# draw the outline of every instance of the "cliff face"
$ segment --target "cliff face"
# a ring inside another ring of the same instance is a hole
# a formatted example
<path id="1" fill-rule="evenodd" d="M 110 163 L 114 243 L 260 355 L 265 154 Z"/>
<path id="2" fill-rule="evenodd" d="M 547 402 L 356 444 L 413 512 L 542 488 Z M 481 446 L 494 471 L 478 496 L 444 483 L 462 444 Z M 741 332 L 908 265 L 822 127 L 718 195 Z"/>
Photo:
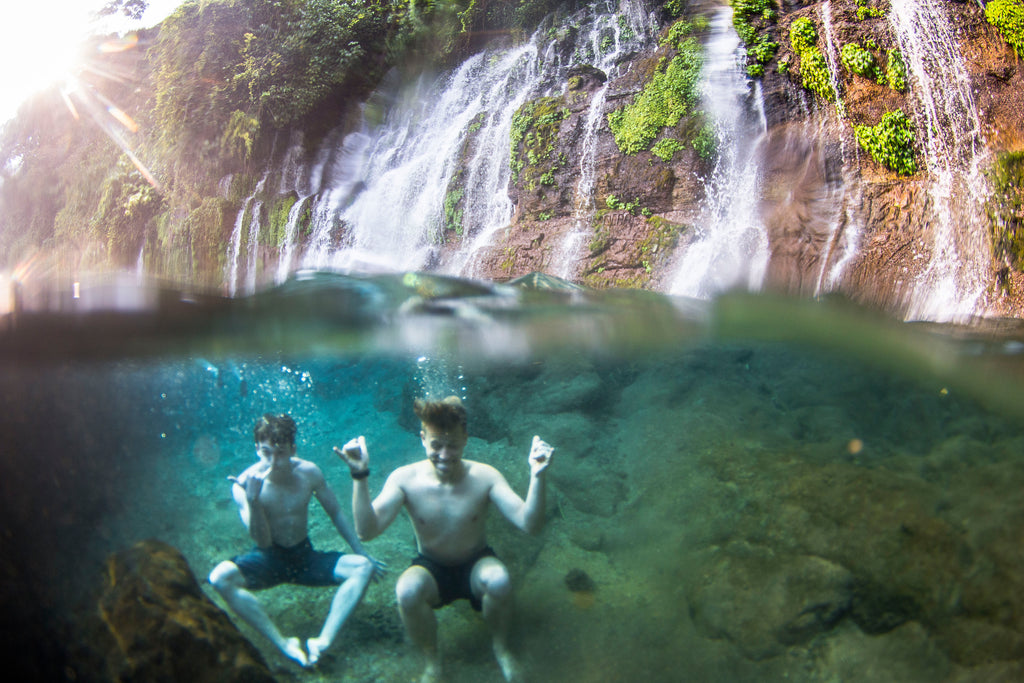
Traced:
<path id="1" fill-rule="evenodd" d="M 429 250 L 424 268 L 452 272 L 473 245 L 472 266 L 458 273 L 501 280 L 540 270 L 594 286 L 639 287 L 702 297 L 731 287 L 758 286 L 808 297 L 833 292 L 917 318 L 970 313 L 1024 315 L 1024 240 L 1016 240 L 1023 219 L 1024 80 L 1017 55 L 975 2 L 828 0 L 824 2 L 736 0 L 733 11 L 713 2 L 653 2 L 661 36 L 655 46 L 622 54 L 612 67 L 577 66 L 516 110 L 511 132 L 511 220 L 485 245 L 476 244 L 476 225 L 461 225 L 471 174 L 455 170 L 443 191 L 442 226 L 392 249 Z M 237 293 L 268 283 L 316 254 L 354 244 L 352 227 L 338 212 L 317 218 L 360 197 L 367 184 L 349 165 L 349 149 L 391 104 L 384 96 L 336 93 L 293 129 L 264 136 L 247 162 L 225 157 L 216 140 L 177 156 L 165 154 L 153 115 L 153 75 L 142 51 L 136 53 L 129 112 L 152 132 L 136 153 L 160 182 L 154 191 L 100 132 L 50 122 L 57 137 L 23 131 L 24 144 L 4 147 L 12 153 L 0 194 L 0 237 L 9 265 L 50 261 L 59 272 L 140 265 L 150 272 Z M 547 30 L 546 59 L 564 60 L 579 52 L 579 28 L 561 14 Z M 735 67 L 736 29 L 747 45 L 749 81 Z M 464 155 L 474 148 L 475 118 L 464 133 Z M 50 120 L 62 108 L 50 101 Z M 230 140 L 247 140 L 241 127 Z"/>
<path id="2" fill-rule="evenodd" d="M 929 311 L 915 309 L 939 266 L 931 266 L 945 238 L 959 261 L 981 260 L 980 274 L 961 286 L 979 289 L 976 311 L 999 315 L 1021 315 L 1021 275 L 1004 256 L 991 254 L 989 206 L 1003 199 L 984 181 L 999 154 L 1019 151 L 1024 143 L 1024 87 L 1018 58 L 974 2 L 935 2 L 944 14 L 965 68 L 977 118 L 976 140 L 960 140 L 961 145 L 977 150 L 973 157 L 947 168 L 955 177 L 975 173 L 989 195 L 968 196 L 962 188 L 940 186 L 941 164 L 929 163 L 928 120 L 914 113 L 938 106 L 910 72 L 903 90 L 844 69 L 838 53 L 844 44 L 871 45 L 881 71 L 887 52 L 906 48 L 885 16 L 858 18 L 854 0 L 833 2 L 789 2 L 780 7 L 769 32 L 780 48 L 760 79 L 765 129 L 752 140 L 761 183 L 755 211 L 767 234 L 768 259 L 763 281 L 767 288 L 805 295 L 837 290 L 859 301 L 925 316 Z M 688 242 L 695 240 L 715 165 L 688 148 L 666 161 L 649 151 L 622 154 L 606 124 L 596 133 L 594 211 L 584 216 L 590 230 L 567 273 L 589 284 L 670 288 Z M 555 271 L 556 246 L 580 228 L 579 198 L 571 191 L 580 178 L 574 163 L 554 168 L 553 182 L 538 184 L 522 173 L 510 189 L 517 211 L 503 240 L 492 246 L 486 258 L 486 274 L 497 279 L 536 270 Z M 901 110 L 915 121 L 916 172 L 902 175 L 878 163 L 856 142 L 855 127 L 877 125 L 887 112 Z M 551 159 L 583 157 L 580 130 L 601 75 L 571 80 L 567 95 L 546 105 L 567 112 L 554 129 L 537 132 L 551 140 Z M 815 25 L 821 52 L 833 51 L 833 102 L 802 86 L 800 59 L 789 38 L 794 23 L 802 19 Z M 654 53 L 635 56 L 627 73 L 609 84 L 603 116 L 639 96 L 659 62 L 675 52 L 664 45 Z M 681 118 L 673 133 L 685 140 L 700 116 Z M 963 112 L 939 112 L 939 124 L 950 123 L 940 117 L 975 115 Z M 520 157 L 530 152 L 521 144 Z M 934 87 L 954 87 L 940 81 Z M 619 205 L 605 201 L 610 194 Z"/>

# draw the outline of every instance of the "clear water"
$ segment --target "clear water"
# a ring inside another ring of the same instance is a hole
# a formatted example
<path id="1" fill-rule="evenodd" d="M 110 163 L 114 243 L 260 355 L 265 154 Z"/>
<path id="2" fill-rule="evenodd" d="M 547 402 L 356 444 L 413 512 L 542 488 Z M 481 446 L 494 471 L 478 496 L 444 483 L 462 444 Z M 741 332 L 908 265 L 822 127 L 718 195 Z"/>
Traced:
<path id="1" fill-rule="evenodd" d="M 593 292 L 530 288 L 417 276 L 360 277 L 317 274 L 235 301 L 151 291 L 116 297 L 108 287 L 81 285 L 78 298 L 26 294 L 24 309 L 0 326 L 0 498 L 6 667 L 22 680 L 93 680 L 111 640 L 95 612 L 107 554 L 141 539 L 157 538 L 179 547 L 201 582 L 216 563 L 248 548 L 225 479 L 251 464 L 251 425 L 263 412 L 290 412 L 299 424 L 298 454 L 321 465 L 331 486 L 346 500 L 349 478 L 330 448 L 362 433 L 373 457 L 373 492 L 392 468 L 423 456 L 410 403 L 415 396 L 460 394 L 471 412 L 467 456 L 496 465 L 519 493 L 525 492 L 529 441 L 537 433 L 554 445 L 546 528 L 529 538 L 492 513 L 489 540 L 509 566 L 518 593 L 512 643 L 537 681 L 738 681 L 916 681 L 1013 679 L 1012 646 L 1024 637 L 1022 455 L 1024 444 L 1019 326 L 958 328 L 899 324 L 857 309 L 744 295 L 703 303 L 640 292 Z M 369 550 L 389 563 L 392 573 L 370 591 L 317 671 L 301 671 L 244 627 L 281 681 L 408 681 L 418 676 L 419 659 L 403 638 L 394 602 L 394 583 L 414 553 L 410 525 L 401 517 Z M 449 681 L 500 681 L 483 621 L 463 602 L 437 613 Z M 285 634 L 311 637 L 321 625 L 332 590 L 279 587 L 259 595 Z M 323 512 L 313 509 L 311 539 L 320 548 L 342 548 Z M 597 588 L 573 593 L 564 579 L 574 568 L 587 572 Z"/>

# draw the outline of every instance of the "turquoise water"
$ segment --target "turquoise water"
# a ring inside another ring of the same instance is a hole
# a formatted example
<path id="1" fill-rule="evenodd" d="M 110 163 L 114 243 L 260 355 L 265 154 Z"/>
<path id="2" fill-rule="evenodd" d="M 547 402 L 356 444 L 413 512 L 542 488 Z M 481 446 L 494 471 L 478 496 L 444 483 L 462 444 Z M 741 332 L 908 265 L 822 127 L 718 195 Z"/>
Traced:
<path id="1" fill-rule="evenodd" d="M 179 547 L 202 584 L 211 567 L 249 546 L 225 481 L 252 462 L 251 427 L 262 412 L 290 412 L 299 423 L 298 455 L 317 462 L 340 497 L 347 501 L 349 476 L 330 449 L 362 433 L 370 446 L 375 493 L 390 469 L 423 457 L 410 404 L 416 396 L 460 394 L 471 414 L 467 457 L 495 464 L 525 494 L 529 442 L 536 433 L 555 446 L 545 529 L 529 538 L 493 514 L 489 540 L 510 568 L 518 592 L 513 644 L 536 681 L 627 681 L 954 681 L 1014 680 L 1024 675 L 1024 440 L 1019 327 L 1012 321 L 958 328 L 901 324 L 839 302 L 801 303 L 743 294 L 705 304 L 639 293 L 591 293 L 542 278 L 509 287 L 418 276 L 357 278 L 318 274 L 242 301 L 155 292 L 140 313 L 97 302 L 86 314 L 65 300 L 56 316 L 25 308 L 0 339 L 3 616 L 11 670 L 27 680 L 105 680 L 114 648 L 96 609 L 108 554 L 148 537 Z M 243 626 L 281 681 L 414 680 L 421 664 L 404 637 L 394 604 L 393 584 L 414 553 L 411 528 L 402 517 L 369 550 L 390 564 L 391 574 L 368 594 L 317 671 L 301 671 Z M 439 612 L 441 645 L 450 681 L 500 681 L 484 624 L 464 601 Z M 333 591 L 280 587 L 259 596 L 285 633 L 309 638 L 319 630 Z M 319 548 L 342 547 L 326 516 L 314 508 L 310 537 Z"/>

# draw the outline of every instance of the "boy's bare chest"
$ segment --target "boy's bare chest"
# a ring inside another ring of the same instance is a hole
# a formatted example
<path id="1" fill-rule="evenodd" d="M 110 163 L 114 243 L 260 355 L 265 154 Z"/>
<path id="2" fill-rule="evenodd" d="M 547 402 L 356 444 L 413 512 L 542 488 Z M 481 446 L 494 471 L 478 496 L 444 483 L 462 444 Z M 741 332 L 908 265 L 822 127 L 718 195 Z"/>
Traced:
<path id="1" fill-rule="evenodd" d="M 486 491 L 471 487 L 435 486 L 417 487 L 406 492 L 407 509 L 417 527 L 426 527 L 436 529 L 457 527 L 482 522 L 487 510 L 489 501 Z"/>

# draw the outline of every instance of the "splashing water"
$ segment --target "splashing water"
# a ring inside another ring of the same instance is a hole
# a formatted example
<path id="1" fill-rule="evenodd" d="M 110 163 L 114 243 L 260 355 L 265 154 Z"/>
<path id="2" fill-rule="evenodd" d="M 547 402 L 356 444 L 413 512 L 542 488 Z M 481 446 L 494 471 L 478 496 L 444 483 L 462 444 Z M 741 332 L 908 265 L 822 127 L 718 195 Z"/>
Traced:
<path id="1" fill-rule="evenodd" d="M 760 186 L 759 164 L 754 150 L 765 131 L 755 107 L 748 105 L 752 88 L 744 72 L 745 54 L 731 20 L 732 8 L 724 7 L 717 12 L 712 20 L 702 87 L 703 108 L 714 123 L 718 144 L 719 157 L 707 188 L 707 195 L 695 238 L 685 245 L 669 290 L 673 294 L 705 298 L 737 286 L 757 291 L 762 284 L 768 260 L 768 237 L 757 211 Z"/>

